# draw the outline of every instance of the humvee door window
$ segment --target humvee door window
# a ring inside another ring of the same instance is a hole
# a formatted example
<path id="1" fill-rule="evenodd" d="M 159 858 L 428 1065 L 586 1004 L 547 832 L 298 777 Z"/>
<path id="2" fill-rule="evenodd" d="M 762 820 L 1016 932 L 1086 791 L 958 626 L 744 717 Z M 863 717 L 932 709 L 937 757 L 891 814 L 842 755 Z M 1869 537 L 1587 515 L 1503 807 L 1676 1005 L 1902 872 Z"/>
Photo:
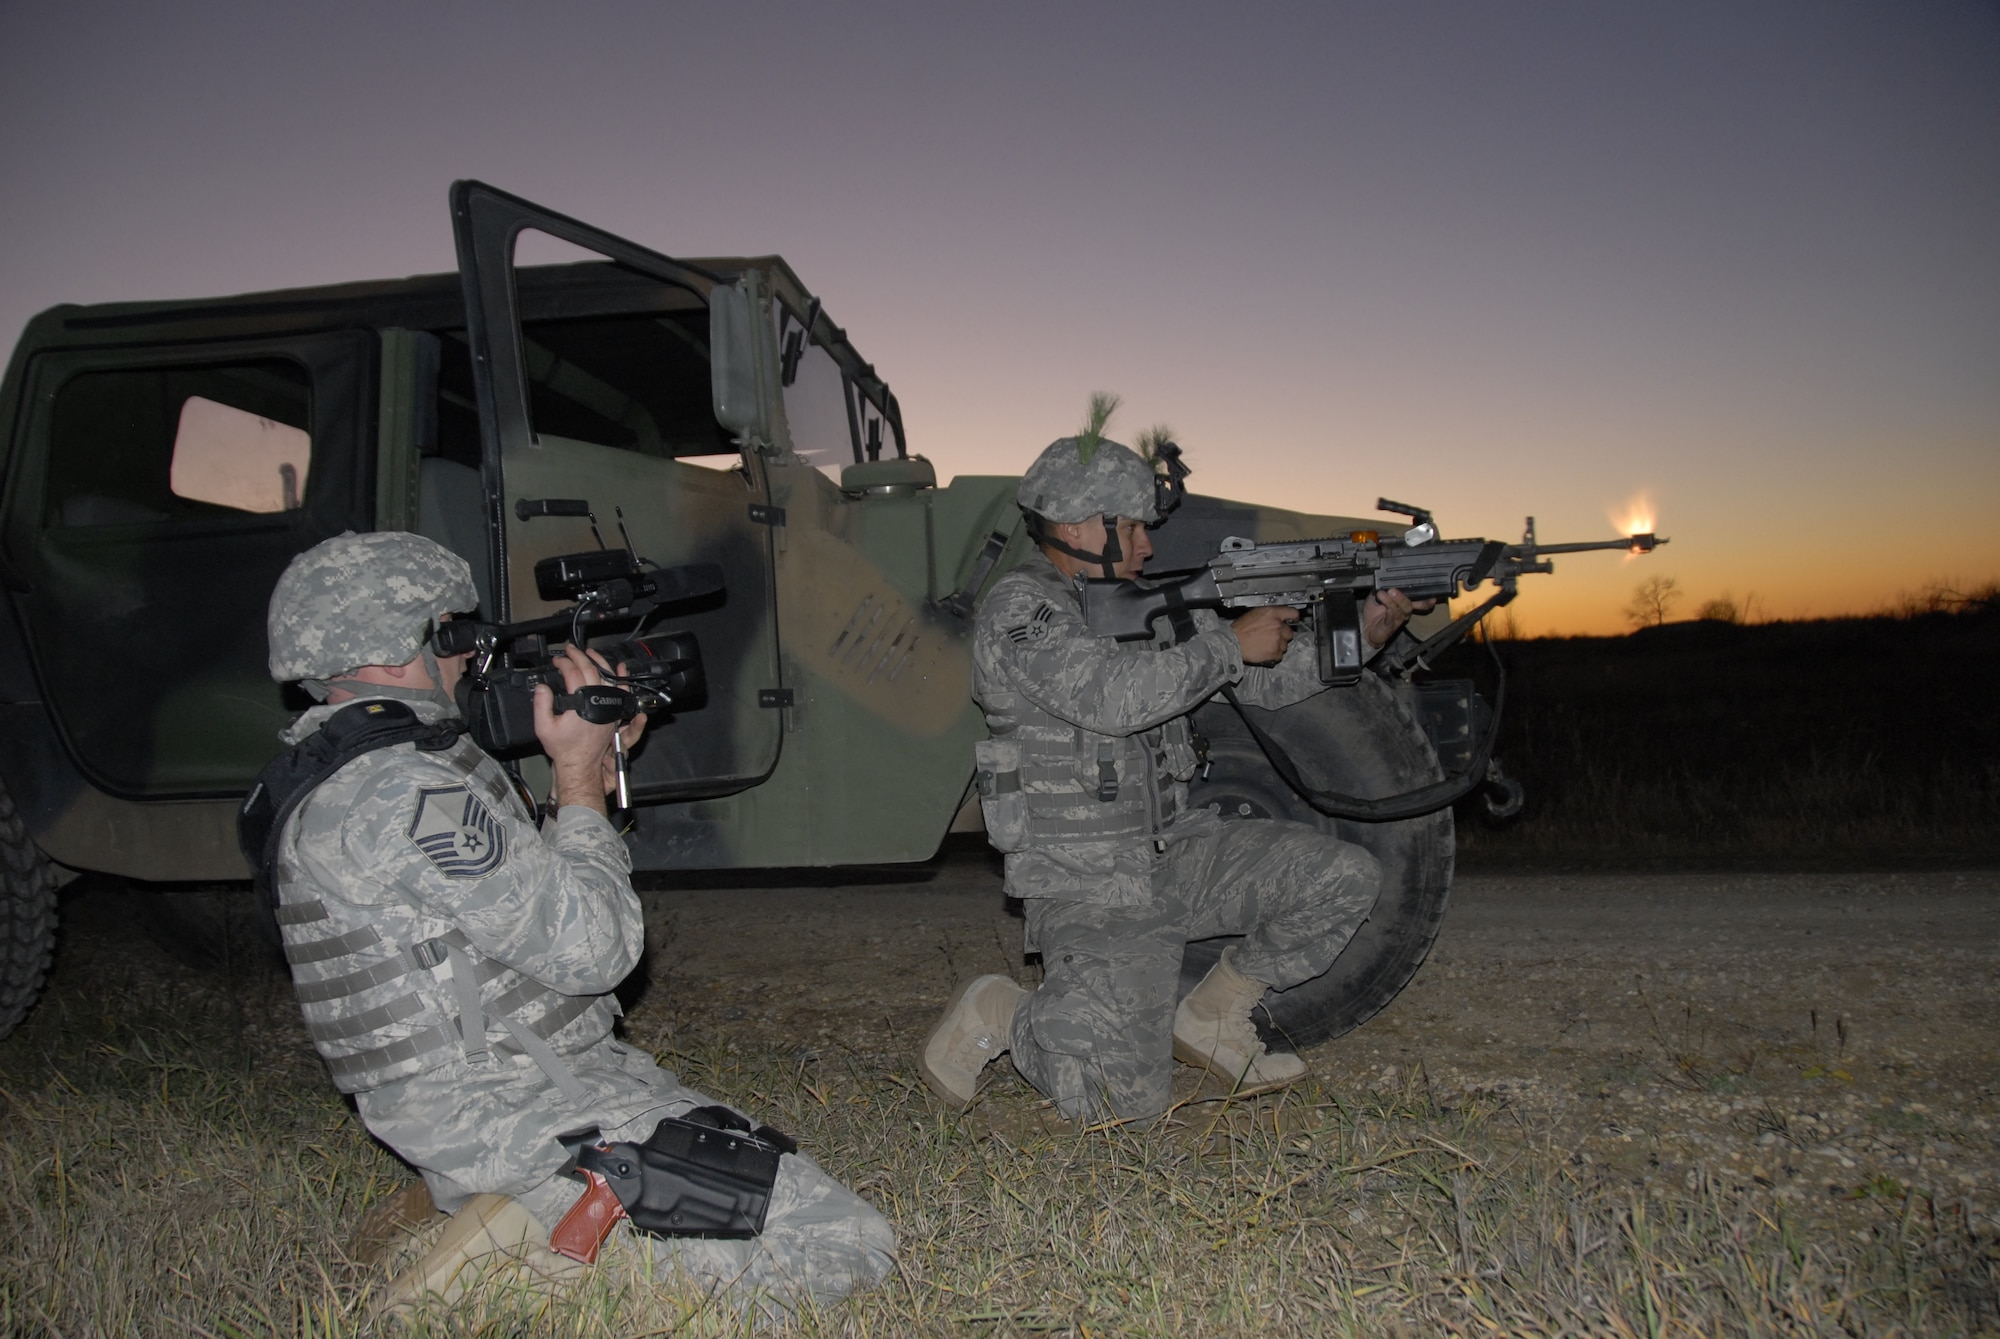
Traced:
<path id="1" fill-rule="evenodd" d="M 44 523 L 57 528 L 154 523 L 285 512 L 299 508 L 310 474 L 310 380 L 304 368 L 286 359 L 269 358 L 232 364 L 121 369 L 82 373 L 65 381 L 57 391 L 52 416 Z"/>
<path id="2" fill-rule="evenodd" d="M 706 309 L 696 306 L 685 312 L 606 316 L 528 322 L 524 328 L 523 352 L 530 389 L 530 414 L 535 434 L 561 437 L 662 457 L 737 455 L 737 449 L 714 418 L 706 335 Z"/>
<path id="3" fill-rule="evenodd" d="M 310 436 L 304 430 L 203 397 L 191 395 L 182 405 L 170 471 L 170 487 L 175 496 L 257 514 L 298 510 L 310 461 Z"/>

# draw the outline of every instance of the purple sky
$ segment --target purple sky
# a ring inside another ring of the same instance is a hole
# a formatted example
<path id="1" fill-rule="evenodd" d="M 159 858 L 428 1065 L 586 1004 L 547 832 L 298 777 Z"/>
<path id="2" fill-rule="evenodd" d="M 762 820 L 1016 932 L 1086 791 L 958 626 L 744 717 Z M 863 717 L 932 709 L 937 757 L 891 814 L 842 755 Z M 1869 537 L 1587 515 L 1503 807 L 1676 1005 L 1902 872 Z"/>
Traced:
<path id="1" fill-rule="evenodd" d="M 1365 513 L 1379 493 L 1431 505 L 1449 533 L 1513 537 L 1530 511 L 1547 539 L 1601 537 L 1643 489 L 1675 544 L 1646 562 L 1572 558 L 1517 605 L 1527 631 L 1608 630 L 1641 575 L 1673 574 L 1695 602 L 1729 590 L 1777 616 L 1874 608 L 1928 580 L 2000 578 L 2000 13 L 1993 3 L 886 6 L 598 4 L 30 4 L 0 0 L 0 331 L 57 302 L 205 295 L 451 268 L 446 185 L 472 175 L 675 254 L 784 253 L 899 392 L 913 444 L 945 473 L 1017 472 L 1043 443 L 1074 428 L 1094 388 L 1123 393 L 1125 435 L 1159 419 L 1178 430 L 1204 491 L 1315 510 Z"/>

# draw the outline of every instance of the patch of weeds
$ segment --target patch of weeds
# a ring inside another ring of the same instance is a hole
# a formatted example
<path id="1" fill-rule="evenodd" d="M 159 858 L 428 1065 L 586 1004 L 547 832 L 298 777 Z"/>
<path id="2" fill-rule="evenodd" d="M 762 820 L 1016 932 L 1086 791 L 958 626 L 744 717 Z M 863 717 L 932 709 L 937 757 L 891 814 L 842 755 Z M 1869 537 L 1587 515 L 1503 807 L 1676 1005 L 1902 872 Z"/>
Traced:
<path id="1" fill-rule="evenodd" d="M 1850 1190 L 1845 1197 L 1851 1200 L 1875 1199 L 1885 1201 L 1900 1202 L 1907 1198 L 1909 1191 L 1903 1183 L 1885 1174 L 1878 1174 Z"/>
<path id="2" fill-rule="evenodd" d="M 1748 1118 L 1754 1134 L 1761 1139 L 1766 1135 L 1775 1135 L 1777 1140 L 1801 1149 L 1807 1146 L 1805 1141 L 1793 1128 L 1791 1115 L 1773 1102 L 1767 1099 L 1754 1111 L 1749 1113 Z"/>
<path id="3" fill-rule="evenodd" d="M 1667 1064 L 1661 1078 L 1686 1091 L 1731 1091 L 1734 1083 L 1749 1075 L 1758 1057 L 1753 1049 L 1730 1059 L 1717 1059 L 1709 1053 L 1716 1049 L 1709 1017 L 1698 1013 L 1693 1000 L 1684 1001 L 1676 1018 L 1663 1019 L 1647 992 L 1642 978 L 1634 990 L 1648 1018 L 1651 1035 Z"/>

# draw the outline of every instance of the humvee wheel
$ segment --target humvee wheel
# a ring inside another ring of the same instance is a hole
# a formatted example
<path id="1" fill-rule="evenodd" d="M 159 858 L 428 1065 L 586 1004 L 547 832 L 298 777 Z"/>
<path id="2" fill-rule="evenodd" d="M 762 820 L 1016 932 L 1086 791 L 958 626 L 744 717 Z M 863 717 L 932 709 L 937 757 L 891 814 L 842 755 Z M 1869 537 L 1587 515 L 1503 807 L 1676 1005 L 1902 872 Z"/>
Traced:
<path id="1" fill-rule="evenodd" d="M 52 956 L 57 916 L 57 876 L 54 866 L 32 841 L 5 786 L 0 784 L 0 1039 L 14 1031 L 41 994 Z"/>
<path id="2" fill-rule="evenodd" d="M 1374 824 L 1332 819 L 1313 810 L 1273 770 L 1236 712 L 1228 703 L 1213 699 L 1195 714 L 1196 730 L 1209 741 L 1210 775 L 1190 788 L 1194 805 L 1218 804 L 1224 819 L 1266 817 L 1305 822 L 1368 849 L 1382 863 L 1381 895 L 1369 920 L 1323 976 L 1266 997 L 1269 1037 L 1298 1047 L 1340 1035 L 1372 1017 L 1395 997 L 1423 963 L 1443 919 L 1453 870 L 1454 828 L 1450 808 L 1417 819 Z M 1371 673 L 1352 688 L 1331 690 L 1276 713 L 1257 711 L 1260 726 L 1283 745 L 1309 786 L 1363 798 L 1381 798 L 1441 779 L 1442 773 L 1426 736 L 1387 683 Z M 1210 969 L 1228 939 L 1191 943 L 1183 960 L 1182 991 L 1189 989 Z"/>

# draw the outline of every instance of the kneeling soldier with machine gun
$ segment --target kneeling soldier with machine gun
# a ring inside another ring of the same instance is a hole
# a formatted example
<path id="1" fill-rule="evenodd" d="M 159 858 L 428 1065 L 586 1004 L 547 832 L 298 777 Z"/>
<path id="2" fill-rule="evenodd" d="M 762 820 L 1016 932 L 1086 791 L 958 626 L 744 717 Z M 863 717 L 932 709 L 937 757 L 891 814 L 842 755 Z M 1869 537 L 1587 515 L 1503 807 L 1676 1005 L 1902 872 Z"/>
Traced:
<path id="1" fill-rule="evenodd" d="M 283 733 L 292 749 L 267 768 L 243 809 L 243 845 L 273 903 L 309 1032 L 340 1090 L 352 1094 L 367 1129 L 421 1172 L 434 1203 L 455 1216 L 431 1251 L 391 1284 L 381 1306 L 404 1307 L 430 1292 L 452 1297 L 481 1269 L 506 1260 L 557 1275 L 591 1258 L 621 1215 L 665 1242 L 653 1257 L 664 1279 L 682 1275 L 770 1315 L 878 1283 L 893 1265 L 894 1237 L 884 1218 L 780 1136 L 716 1104 L 614 1037 L 614 986 L 635 967 L 644 944 L 643 914 L 629 882 L 630 856 L 607 818 L 605 792 L 623 784 L 623 755 L 645 727 L 643 709 L 699 692 L 699 655 L 686 635 L 622 642 L 623 676 L 583 646 L 586 628 L 720 583 L 713 568 L 639 576 L 637 561 L 577 554 L 587 571 L 554 578 L 579 604 L 544 629 L 447 621 L 477 602 L 466 562 L 414 534 L 381 532 L 332 538 L 294 559 L 272 594 L 269 619 L 272 676 L 301 682 L 320 701 Z M 551 760 L 555 782 L 541 829 L 515 782 L 476 741 L 520 748 L 523 721 Z M 474 723 L 470 738 L 453 690 L 460 687 Z"/>

